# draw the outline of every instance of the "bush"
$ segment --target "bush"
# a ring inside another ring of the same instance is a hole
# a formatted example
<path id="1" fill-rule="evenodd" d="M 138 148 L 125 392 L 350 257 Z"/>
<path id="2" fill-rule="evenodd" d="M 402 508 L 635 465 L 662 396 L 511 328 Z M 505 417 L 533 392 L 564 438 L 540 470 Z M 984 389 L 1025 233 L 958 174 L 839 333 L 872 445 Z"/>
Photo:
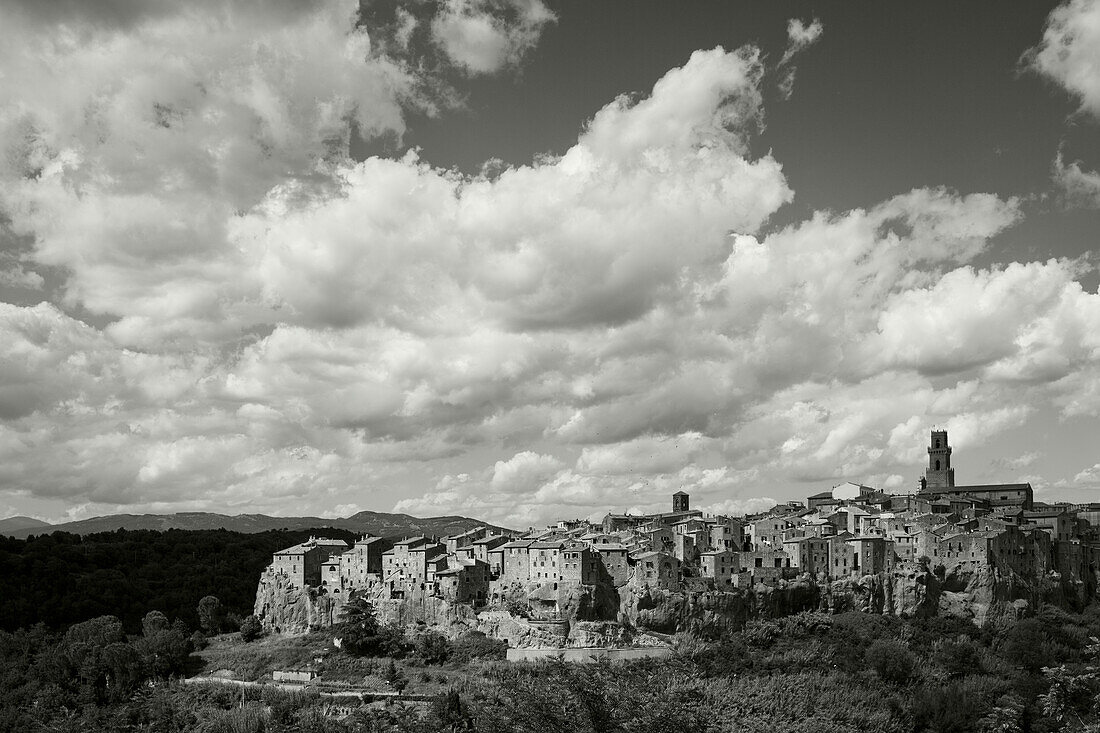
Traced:
<path id="1" fill-rule="evenodd" d="M 444 636 L 434 631 L 427 631 L 417 637 L 414 645 L 417 653 L 426 664 L 441 664 L 447 660 L 450 654 L 450 644 Z"/>
<path id="2" fill-rule="evenodd" d="M 913 674 L 915 666 L 915 659 L 904 644 L 895 641 L 877 640 L 868 647 L 864 657 L 867 663 L 883 681 L 893 684 L 903 684 L 909 681 Z"/>
<path id="3" fill-rule="evenodd" d="M 450 654 L 451 660 L 457 663 L 466 663 L 476 659 L 505 660 L 507 650 L 507 642 L 488 638 L 482 631 L 469 631 L 451 642 Z"/>
<path id="4" fill-rule="evenodd" d="M 939 642 L 934 645 L 934 659 L 950 676 L 961 676 L 972 673 L 980 673 L 982 669 L 981 650 L 979 646 L 967 637 L 963 637 L 956 641 L 950 640 Z"/>
<path id="5" fill-rule="evenodd" d="M 196 630 L 189 638 L 192 648 L 197 651 L 200 651 L 207 648 L 208 644 L 206 636 L 200 631 Z"/>
<path id="6" fill-rule="evenodd" d="M 1004 633 L 998 645 L 997 650 L 1005 660 L 1032 673 L 1036 673 L 1045 666 L 1050 666 L 1053 662 L 1047 630 L 1042 622 L 1034 618 L 1021 620 L 1007 629 Z"/>
<path id="7" fill-rule="evenodd" d="M 240 626 L 240 636 L 242 640 L 247 643 L 255 640 L 261 637 L 263 633 L 262 625 L 258 618 L 254 615 L 250 615 L 241 621 Z"/>

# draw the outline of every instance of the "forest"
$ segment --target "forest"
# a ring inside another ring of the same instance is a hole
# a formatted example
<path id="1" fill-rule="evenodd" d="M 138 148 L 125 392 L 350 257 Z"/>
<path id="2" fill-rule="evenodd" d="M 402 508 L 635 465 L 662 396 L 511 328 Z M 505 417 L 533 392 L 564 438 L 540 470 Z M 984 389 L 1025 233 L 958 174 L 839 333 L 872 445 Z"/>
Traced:
<path id="1" fill-rule="evenodd" d="M 678 636 L 673 658 L 619 663 L 568 664 L 560 661 L 518 664 L 500 661 L 499 644 L 474 634 L 449 641 L 430 631 L 408 633 L 380 626 L 361 613 L 333 632 L 354 637 L 353 626 L 364 632 L 354 647 L 333 652 L 331 665 L 353 671 L 376 670 L 400 693 L 414 680 L 447 676 L 455 684 L 430 698 L 338 707 L 307 686 L 300 691 L 178 683 L 197 662 L 186 630 L 154 613 L 145 619 L 141 634 L 125 635 L 117 619 L 100 618 L 72 626 L 62 635 L 40 627 L 0 635 L 0 730 L 208 732 L 212 733 L 330 731 L 345 733 L 476 731 L 484 733 L 574 733 L 802 731 L 962 732 L 1096 731 L 1100 728 L 1097 701 L 1100 690 L 1100 613 L 1095 608 L 1078 615 L 1045 605 L 1031 618 L 1006 621 L 980 629 L 965 621 L 937 618 L 919 620 L 851 613 L 835 615 L 812 613 L 749 622 L 743 630 L 712 642 Z M 232 653 L 241 656 L 262 642 L 237 640 Z"/>
<path id="2" fill-rule="evenodd" d="M 142 619 L 149 610 L 156 610 L 193 628 L 198 628 L 197 607 L 201 598 L 214 594 L 222 603 L 229 619 L 241 619 L 252 613 L 258 579 L 274 552 L 301 542 L 318 533 L 352 542 L 357 536 L 348 530 L 280 530 L 249 534 L 220 530 L 119 531 L 82 536 L 61 532 L 32 536 L 25 540 L 0 537 L 0 629 L 12 631 L 42 623 L 50 630 L 63 630 L 72 624 L 109 614 L 119 618 L 126 633 L 140 632 Z"/>

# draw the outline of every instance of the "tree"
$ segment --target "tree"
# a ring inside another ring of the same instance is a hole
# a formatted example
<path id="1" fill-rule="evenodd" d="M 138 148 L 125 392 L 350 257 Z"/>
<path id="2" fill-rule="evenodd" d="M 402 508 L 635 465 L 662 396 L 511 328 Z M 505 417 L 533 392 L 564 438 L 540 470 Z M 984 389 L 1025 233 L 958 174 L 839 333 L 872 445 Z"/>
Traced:
<path id="1" fill-rule="evenodd" d="M 169 619 L 160 611 L 154 610 L 147 613 L 142 621 L 142 632 L 145 637 L 150 637 L 158 632 L 167 630 L 170 626 Z"/>
<path id="2" fill-rule="evenodd" d="M 427 664 L 441 664 L 447 660 L 450 654 L 450 645 L 445 636 L 433 631 L 427 631 L 416 638 L 414 646 L 417 653 Z"/>
<path id="3" fill-rule="evenodd" d="M 240 633 L 241 639 L 245 642 L 250 642 L 261 637 L 263 630 L 262 625 L 258 618 L 254 615 L 250 615 L 243 620 L 240 625 Z"/>
<path id="4" fill-rule="evenodd" d="M 402 672 L 391 659 L 386 668 L 384 676 L 385 681 L 391 685 L 400 695 L 408 685 L 408 680 Z"/>
<path id="5" fill-rule="evenodd" d="M 370 635 L 376 635 L 378 631 L 377 613 L 372 603 L 366 597 L 354 596 L 346 603 L 341 611 L 340 620 L 347 627 L 358 627 Z"/>
<path id="6" fill-rule="evenodd" d="M 199 601 L 197 609 L 198 613 L 200 627 L 207 635 L 211 635 L 220 633 L 225 612 L 220 601 L 216 596 L 209 595 L 204 597 Z"/>
<path id="7" fill-rule="evenodd" d="M 439 727 L 453 731 L 465 730 L 472 728 L 472 721 L 466 706 L 456 690 L 452 689 L 433 700 L 430 708 L 432 716 Z"/>

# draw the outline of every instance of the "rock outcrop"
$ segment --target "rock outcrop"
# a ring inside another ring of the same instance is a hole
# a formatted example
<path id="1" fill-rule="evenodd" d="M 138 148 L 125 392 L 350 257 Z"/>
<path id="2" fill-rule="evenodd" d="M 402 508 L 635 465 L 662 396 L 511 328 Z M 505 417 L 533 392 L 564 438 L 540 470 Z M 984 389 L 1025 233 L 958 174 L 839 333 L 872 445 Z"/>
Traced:
<path id="1" fill-rule="evenodd" d="M 270 567 L 261 574 L 253 610 L 266 632 L 290 635 L 302 635 L 312 630 L 329 627 L 338 621 L 340 602 L 318 589 L 297 587 L 289 583 L 285 575 L 274 573 Z"/>
<path id="2" fill-rule="evenodd" d="M 1073 608 L 1083 591 L 1054 572 L 1039 579 L 1027 579 L 983 566 L 973 570 L 962 566 L 931 570 L 908 562 L 889 572 L 820 583 L 806 576 L 770 587 L 762 585 L 727 591 L 678 591 L 597 584 L 516 584 L 492 587 L 492 604 L 479 608 L 420 593 L 394 600 L 380 594 L 372 598 L 382 622 L 399 624 L 413 631 L 429 627 L 451 638 L 475 629 L 517 648 L 607 647 L 640 644 L 657 636 L 686 633 L 702 638 L 717 638 L 742 629 L 750 620 L 780 617 L 804 611 L 839 613 L 850 611 L 911 617 L 954 616 L 982 625 L 1025 615 L 1045 602 Z M 269 569 L 260 578 L 254 612 L 268 632 L 295 635 L 337 624 L 344 597 L 321 590 L 296 588 Z"/>

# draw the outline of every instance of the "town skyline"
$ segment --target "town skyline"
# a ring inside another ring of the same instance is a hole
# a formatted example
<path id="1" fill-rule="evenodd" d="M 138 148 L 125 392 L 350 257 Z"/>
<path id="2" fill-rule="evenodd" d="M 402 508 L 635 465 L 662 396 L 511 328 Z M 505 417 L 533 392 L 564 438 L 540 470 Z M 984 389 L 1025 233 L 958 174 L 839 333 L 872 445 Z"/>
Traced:
<path id="1" fill-rule="evenodd" d="M 604 3 L 579 6 L 547 0 L 287 3 L 206 0 L 187 6 L 106 1 L 47 5 L 21 0 L 0 8 L 0 514 L 63 522 L 107 514 L 196 512 L 344 517 L 365 509 L 431 516 L 458 514 L 517 528 L 614 510 L 651 512 L 679 489 L 714 514 L 749 513 L 849 481 L 896 493 L 916 492 L 932 427 L 949 430 L 961 483 L 1031 482 L 1038 502 L 1100 499 L 1100 301 L 1096 233 L 1100 228 L 1100 85 L 1100 1 L 932 3 L 883 10 L 870 3 Z"/>

